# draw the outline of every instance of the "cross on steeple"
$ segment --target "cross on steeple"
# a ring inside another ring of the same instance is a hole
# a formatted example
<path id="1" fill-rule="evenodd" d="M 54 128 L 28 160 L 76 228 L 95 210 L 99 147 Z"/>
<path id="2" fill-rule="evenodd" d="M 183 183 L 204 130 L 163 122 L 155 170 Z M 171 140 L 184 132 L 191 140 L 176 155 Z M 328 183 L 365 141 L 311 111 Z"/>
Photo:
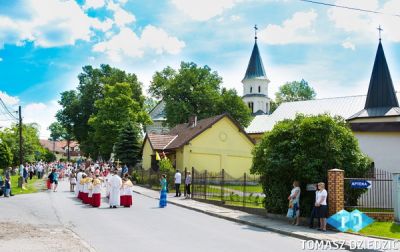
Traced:
<path id="1" fill-rule="evenodd" d="M 255 39 L 256 41 L 258 37 L 257 36 L 257 32 L 258 28 L 256 24 L 254 27 L 255 33 Z"/>
<path id="2" fill-rule="evenodd" d="M 381 42 L 381 32 L 384 30 L 380 27 L 382 26 L 380 24 L 379 27 L 377 29 L 379 32 L 379 39 Z"/>

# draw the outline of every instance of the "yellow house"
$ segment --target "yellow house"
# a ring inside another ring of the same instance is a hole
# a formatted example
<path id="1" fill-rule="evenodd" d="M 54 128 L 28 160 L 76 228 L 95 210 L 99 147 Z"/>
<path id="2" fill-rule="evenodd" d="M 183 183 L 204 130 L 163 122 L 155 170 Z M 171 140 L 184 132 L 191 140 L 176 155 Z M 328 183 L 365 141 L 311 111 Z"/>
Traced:
<path id="1" fill-rule="evenodd" d="M 254 146 L 253 142 L 243 129 L 232 117 L 227 114 L 224 114 L 198 121 L 194 118 L 189 122 L 175 126 L 168 134 L 146 134 L 143 145 L 142 165 L 144 169 L 149 169 L 157 165 L 155 155 L 157 151 L 161 155 L 166 155 L 173 163 L 176 168 L 182 171 L 186 168 L 190 170 L 194 167 L 197 171 L 220 172 L 223 168 L 226 173 L 234 177 L 241 177 L 245 172 L 249 173 L 252 162 L 252 150 Z"/>

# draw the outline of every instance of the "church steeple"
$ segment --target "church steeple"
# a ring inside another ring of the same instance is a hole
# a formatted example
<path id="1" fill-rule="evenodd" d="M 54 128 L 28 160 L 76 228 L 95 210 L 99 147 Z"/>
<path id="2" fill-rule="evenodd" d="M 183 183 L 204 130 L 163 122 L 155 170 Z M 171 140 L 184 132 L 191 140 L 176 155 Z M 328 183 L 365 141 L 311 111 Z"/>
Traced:
<path id="1" fill-rule="evenodd" d="M 395 107 L 399 107 L 399 105 L 389 70 L 380 38 L 375 60 L 370 81 L 369 86 L 366 103 L 365 104 L 365 109 L 383 107 L 390 108 Z"/>
<path id="2" fill-rule="evenodd" d="M 255 30 L 255 38 L 254 36 L 255 41 L 250 59 L 245 75 L 244 79 L 258 78 L 262 77 L 266 78 L 266 75 L 262 60 L 259 51 L 257 43 L 257 39 L 258 39 L 257 35 L 257 31 L 258 29 L 256 24 L 254 28 Z"/>
<path id="3" fill-rule="evenodd" d="M 248 106 L 253 115 L 269 114 L 270 106 L 270 99 L 268 96 L 268 87 L 269 81 L 266 75 L 265 71 L 257 43 L 257 24 L 254 28 L 255 30 L 255 40 L 253 48 L 249 62 L 247 68 L 245 75 L 242 81 L 243 85 L 243 95 L 242 99 Z"/>

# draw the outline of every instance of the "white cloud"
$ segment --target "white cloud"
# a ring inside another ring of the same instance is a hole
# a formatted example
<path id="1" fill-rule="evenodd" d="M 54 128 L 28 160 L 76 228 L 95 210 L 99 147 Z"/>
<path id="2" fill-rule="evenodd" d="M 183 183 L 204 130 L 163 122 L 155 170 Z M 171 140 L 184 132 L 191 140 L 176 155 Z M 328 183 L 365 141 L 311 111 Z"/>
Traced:
<path id="1" fill-rule="evenodd" d="M 312 43 L 318 40 L 313 28 L 318 15 L 314 10 L 311 10 L 307 12 L 298 12 L 294 13 L 292 17 L 286 20 L 280 25 L 270 24 L 264 29 L 259 32 L 259 39 L 263 42 L 270 44 L 282 44 L 280 45 L 295 43 Z"/>
<path id="2" fill-rule="evenodd" d="M 135 16 L 131 13 L 122 8 L 119 4 L 112 1 L 109 1 L 106 8 L 114 12 L 114 20 L 115 24 L 119 27 L 123 27 L 126 25 L 136 21 L 136 20 Z"/>
<path id="3" fill-rule="evenodd" d="M 20 100 L 19 99 L 19 98 L 15 96 L 11 96 L 7 94 L 7 93 L 0 90 L 0 97 L 6 105 L 8 105 L 13 106 L 18 104 Z"/>
<path id="4" fill-rule="evenodd" d="M 106 54 L 110 60 L 117 62 L 121 61 L 123 57 L 135 58 L 143 56 L 145 50 L 153 50 L 158 54 L 168 53 L 169 54 L 178 54 L 186 44 L 184 42 L 167 34 L 163 29 L 148 25 L 144 29 L 140 37 L 129 28 L 122 28 L 119 33 L 113 36 L 108 40 L 95 44 L 92 49 L 96 52 L 101 52 Z"/>
<path id="5" fill-rule="evenodd" d="M 400 27 L 400 19 L 390 14 L 398 14 L 399 8 L 399 4 L 398 0 L 390 0 L 382 4 L 382 1 L 374 0 L 355 0 L 351 2 L 351 7 L 359 8 L 382 12 L 387 14 L 378 15 L 371 13 L 353 11 L 339 8 L 329 8 L 328 13 L 330 20 L 334 22 L 336 28 L 352 34 L 359 43 L 364 43 L 367 41 L 375 42 L 374 38 L 378 38 L 378 33 L 376 29 L 378 25 L 382 25 L 384 30 L 382 34 L 383 39 L 393 42 L 400 42 L 400 34 L 398 31 L 398 27 Z M 350 6 L 350 3 L 346 0 L 337 0 L 334 4 Z"/>
<path id="6" fill-rule="evenodd" d="M 48 138 L 50 134 L 47 128 L 50 124 L 56 120 L 55 116 L 57 112 L 62 107 L 54 100 L 47 103 L 32 103 L 28 104 L 22 108 L 24 122 L 29 123 L 37 123 L 40 127 L 40 138 Z"/>
<path id="7" fill-rule="evenodd" d="M 4 59 L 0 57 L 0 62 L 4 61 L 2 60 Z"/>
<path id="8" fill-rule="evenodd" d="M 351 43 L 353 42 L 348 41 L 344 41 L 342 44 L 342 47 L 346 49 L 350 49 L 354 51 L 356 48 L 355 44 Z"/>
<path id="9" fill-rule="evenodd" d="M 238 0 L 217 0 L 219 1 L 211 0 L 190 0 L 192 1 L 184 0 L 170 0 L 176 7 L 178 9 L 188 16 L 194 20 L 199 21 L 205 21 L 222 14 L 226 10 L 234 7 Z"/>
<path id="10" fill-rule="evenodd" d="M 97 19 L 93 18 L 92 20 L 91 18 L 91 23 L 92 27 L 103 32 L 105 32 L 109 31 L 112 27 L 114 23 L 113 19 L 107 18 L 103 21 L 101 21 Z"/>
<path id="11" fill-rule="evenodd" d="M 91 8 L 96 9 L 101 8 L 105 5 L 105 1 L 103 0 L 86 0 L 84 6 L 83 4 L 83 9 L 86 10 Z"/>
<path id="12" fill-rule="evenodd" d="M 103 22 L 87 16 L 82 9 L 75 1 L 53 0 L 42 0 L 40 4 L 33 0 L 23 0 L 22 8 L 24 12 L 30 13 L 29 17 L 15 17 L 0 15 L 0 50 L 6 44 L 15 44 L 19 46 L 24 45 L 26 41 L 34 42 L 35 46 L 46 47 L 54 47 L 68 45 L 74 45 L 77 40 L 89 41 L 94 34 L 92 29 L 99 29 L 103 31 L 111 28 L 109 19 Z"/>

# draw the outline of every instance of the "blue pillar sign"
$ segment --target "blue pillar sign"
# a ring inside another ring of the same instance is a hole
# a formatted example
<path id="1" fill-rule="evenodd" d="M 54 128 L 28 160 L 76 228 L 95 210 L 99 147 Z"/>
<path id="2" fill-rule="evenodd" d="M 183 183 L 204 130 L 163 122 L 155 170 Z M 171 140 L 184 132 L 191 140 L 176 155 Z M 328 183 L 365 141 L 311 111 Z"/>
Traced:
<path id="1" fill-rule="evenodd" d="M 351 188 L 360 189 L 368 189 L 372 187 L 372 181 L 368 180 L 351 180 L 350 182 Z"/>

